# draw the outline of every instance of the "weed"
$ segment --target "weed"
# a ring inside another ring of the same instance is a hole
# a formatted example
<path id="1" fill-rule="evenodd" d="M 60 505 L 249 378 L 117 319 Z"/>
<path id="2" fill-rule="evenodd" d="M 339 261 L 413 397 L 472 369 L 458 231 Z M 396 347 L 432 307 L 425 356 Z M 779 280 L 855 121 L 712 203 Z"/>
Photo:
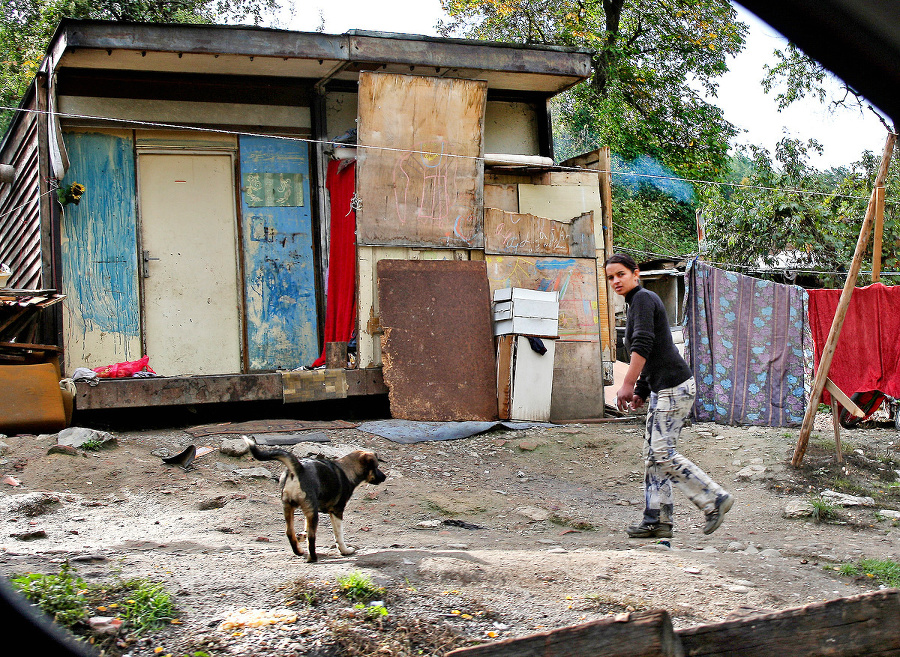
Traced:
<path id="1" fill-rule="evenodd" d="M 426 508 L 430 511 L 446 516 L 451 517 L 458 515 L 458 512 L 454 511 L 443 506 L 437 502 L 429 499 L 425 503 Z"/>
<path id="2" fill-rule="evenodd" d="M 99 451 L 102 449 L 103 443 L 102 441 L 94 439 L 89 440 L 81 444 L 80 449 L 87 451 Z"/>
<path id="3" fill-rule="evenodd" d="M 578 520 L 568 517 L 552 514 L 548 519 L 554 524 L 584 531 L 592 531 L 596 528 L 589 522 L 584 520 Z"/>
<path id="4" fill-rule="evenodd" d="M 835 520 L 839 517 L 838 506 L 820 496 L 809 499 L 812 506 L 812 519 L 816 522 L 826 522 Z"/>
<path id="5" fill-rule="evenodd" d="M 384 589 L 373 584 L 370 578 L 357 571 L 355 571 L 347 575 L 339 577 L 337 581 L 343 595 L 351 600 L 364 602 L 369 600 L 384 593 Z"/>
<path id="6" fill-rule="evenodd" d="M 855 563 L 850 563 L 842 564 L 838 570 L 842 575 L 849 576 L 863 576 L 871 578 L 888 587 L 893 588 L 900 586 L 900 563 L 891 560 L 869 559 L 862 559 Z"/>
<path id="7" fill-rule="evenodd" d="M 87 607 L 84 595 L 87 584 L 75 574 L 75 570 L 67 561 L 61 566 L 59 574 L 38 574 L 30 573 L 11 579 L 12 585 L 29 600 L 54 619 L 55 622 L 70 629 L 88 616 Z"/>
<path id="8" fill-rule="evenodd" d="M 363 603 L 358 603 L 354 605 L 354 609 L 362 611 L 366 618 L 370 620 L 376 620 L 388 616 L 389 614 L 388 610 L 381 604 L 377 604 L 367 605 Z"/>
<path id="9" fill-rule="evenodd" d="M 171 621 L 175 615 L 175 606 L 171 596 L 161 584 L 142 579 L 137 579 L 121 583 L 121 590 L 127 596 L 122 605 L 121 618 L 128 624 L 135 635 L 139 635 L 147 631 L 156 629 Z"/>

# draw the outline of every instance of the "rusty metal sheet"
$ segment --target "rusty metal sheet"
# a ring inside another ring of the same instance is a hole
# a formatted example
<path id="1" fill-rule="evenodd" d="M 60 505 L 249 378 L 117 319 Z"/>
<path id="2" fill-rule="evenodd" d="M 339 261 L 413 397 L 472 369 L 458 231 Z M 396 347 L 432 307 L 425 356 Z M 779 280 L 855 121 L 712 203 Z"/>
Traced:
<path id="1" fill-rule="evenodd" d="M 486 267 L 484 261 L 424 261 L 382 260 L 377 263 L 378 293 L 381 321 L 383 327 L 382 356 L 385 382 L 388 386 L 391 415 L 396 418 L 424 421 L 496 420 L 497 416 L 496 370 L 493 348 L 489 290 Z"/>

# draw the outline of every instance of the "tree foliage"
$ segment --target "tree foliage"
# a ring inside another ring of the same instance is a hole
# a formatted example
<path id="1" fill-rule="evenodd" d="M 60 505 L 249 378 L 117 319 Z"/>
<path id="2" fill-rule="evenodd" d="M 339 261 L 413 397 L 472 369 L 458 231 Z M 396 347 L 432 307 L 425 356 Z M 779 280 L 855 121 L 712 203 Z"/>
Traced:
<path id="1" fill-rule="evenodd" d="M 715 176 L 726 162 L 729 140 L 737 131 L 725 118 L 722 111 L 705 100 L 703 94 L 715 95 L 716 78 L 727 71 L 727 60 L 742 49 L 747 27 L 736 20 L 736 10 L 726 0 L 442 0 L 442 6 L 451 18 L 440 26 L 443 34 L 528 44 L 559 44 L 592 51 L 592 78 L 563 95 L 555 107 L 560 127 L 569 134 L 571 154 L 605 145 L 627 160 L 640 155 L 651 156 L 688 178 Z"/>
<path id="2" fill-rule="evenodd" d="M 847 166 L 820 172 L 809 164 L 810 153 L 822 150 L 817 142 L 783 138 L 776 147 L 773 159 L 767 150 L 755 146 L 736 156 L 734 170 L 743 169 L 744 176 L 729 181 L 732 185 L 711 186 L 705 189 L 700 203 L 708 241 L 707 259 L 727 266 L 776 266 L 783 254 L 789 254 L 793 269 L 826 272 L 817 277 L 822 284 L 843 286 L 842 273 L 848 269 L 856 247 L 862 222 L 881 159 L 867 151 L 859 161 Z M 897 254 L 897 237 L 900 224 L 894 203 L 888 203 L 885 214 L 882 269 L 896 271 L 900 263 Z M 887 198 L 896 198 L 900 190 L 900 164 L 893 160 L 887 182 Z M 871 264 L 872 245 L 870 241 L 866 259 Z"/>
<path id="3" fill-rule="evenodd" d="M 5 108 L 15 107 L 33 79 L 56 27 L 62 18 L 99 19 L 122 21 L 143 21 L 165 23 L 227 23 L 249 21 L 258 25 L 267 17 L 273 15 L 279 8 L 279 0 L 0 0 L 0 103 Z M 4 130 L 12 115 L 11 111 L 5 110 L 0 113 L 0 129 Z"/>

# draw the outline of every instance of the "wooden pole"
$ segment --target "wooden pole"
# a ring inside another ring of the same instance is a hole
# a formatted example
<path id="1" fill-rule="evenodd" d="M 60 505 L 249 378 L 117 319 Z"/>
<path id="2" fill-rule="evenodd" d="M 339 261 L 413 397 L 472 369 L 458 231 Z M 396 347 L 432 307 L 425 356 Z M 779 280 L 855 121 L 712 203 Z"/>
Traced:
<path id="1" fill-rule="evenodd" d="M 882 240 L 884 217 L 885 187 L 884 186 L 875 188 L 876 198 L 876 205 L 873 242 L 873 259 L 872 282 L 880 282 L 880 274 L 882 254 Z"/>
<path id="2" fill-rule="evenodd" d="M 875 214 L 876 194 L 873 189 L 861 229 L 853 259 L 839 301 L 828 337 L 824 345 L 792 461 L 792 466 L 799 467 L 806 449 L 821 396 L 835 351 L 844 319 L 846 315 L 869 239 Z M 896 134 L 888 133 L 881 163 L 875 182 L 875 190 L 884 185 L 896 141 Z"/>
<path id="3" fill-rule="evenodd" d="M 840 437 L 839 406 L 836 398 L 832 397 L 831 403 L 833 427 L 835 436 L 836 458 L 837 463 L 843 463 Z"/>
<path id="4" fill-rule="evenodd" d="M 600 186 L 602 210 L 602 223 L 604 243 L 604 260 L 613 254 L 612 207 L 611 164 L 611 153 L 608 145 L 598 149 Z M 607 295 L 607 303 L 611 350 L 613 359 L 615 360 L 617 337 L 615 318 L 615 310 L 614 293 L 608 285 L 604 285 Z M 605 283 L 605 269 L 602 276 Z"/>

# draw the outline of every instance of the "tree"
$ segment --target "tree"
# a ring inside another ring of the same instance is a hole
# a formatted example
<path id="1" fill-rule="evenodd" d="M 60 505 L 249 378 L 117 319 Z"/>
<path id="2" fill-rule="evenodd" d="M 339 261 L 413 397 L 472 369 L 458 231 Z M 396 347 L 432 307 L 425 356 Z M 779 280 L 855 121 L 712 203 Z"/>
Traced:
<path id="1" fill-rule="evenodd" d="M 0 0 L 0 104 L 6 108 L 15 108 L 36 73 L 56 26 L 62 18 L 95 19 L 181 23 L 238 22 L 249 19 L 257 25 L 279 9 L 279 0 Z M 12 110 L 0 110 L 0 130 L 5 130 L 12 116 Z"/>
<path id="2" fill-rule="evenodd" d="M 742 49 L 747 27 L 736 20 L 736 11 L 728 1 L 719 0 L 442 0 L 442 6 L 452 18 L 440 25 L 441 34 L 529 44 L 559 44 L 591 50 L 592 72 L 590 80 L 564 94 L 555 106 L 559 127 L 569 134 L 568 148 L 578 152 L 606 144 L 627 161 L 639 156 L 650 156 L 688 178 L 717 176 L 727 160 L 728 142 L 737 129 L 725 119 L 722 111 L 705 100 L 702 94 L 715 95 L 717 77 L 727 71 L 727 59 Z"/>

